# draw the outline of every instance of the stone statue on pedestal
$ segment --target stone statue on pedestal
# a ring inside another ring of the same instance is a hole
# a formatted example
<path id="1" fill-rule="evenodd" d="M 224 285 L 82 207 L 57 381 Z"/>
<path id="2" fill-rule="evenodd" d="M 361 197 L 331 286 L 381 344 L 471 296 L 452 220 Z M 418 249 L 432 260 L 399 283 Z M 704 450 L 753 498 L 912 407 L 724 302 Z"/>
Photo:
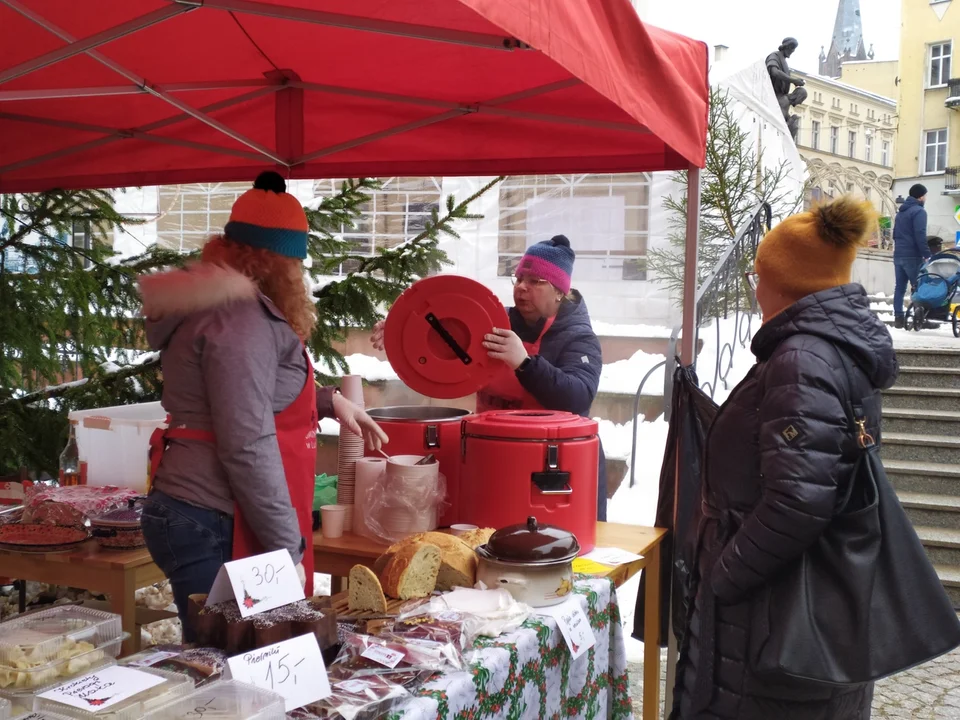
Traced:
<path id="1" fill-rule="evenodd" d="M 795 143 L 797 142 L 799 127 L 799 117 L 790 113 L 790 108 L 800 105 L 806 100 L 808 95 L 802 79 L 791 77 L 789 66 L 787 61 L 798 47 L 799 43 L 796 38 L 785 38 L 778 50 L 767 57 L 766 66 L 778 101 L 789 130 Z M 791 86 L 796 87 L 791 93 Z"/>

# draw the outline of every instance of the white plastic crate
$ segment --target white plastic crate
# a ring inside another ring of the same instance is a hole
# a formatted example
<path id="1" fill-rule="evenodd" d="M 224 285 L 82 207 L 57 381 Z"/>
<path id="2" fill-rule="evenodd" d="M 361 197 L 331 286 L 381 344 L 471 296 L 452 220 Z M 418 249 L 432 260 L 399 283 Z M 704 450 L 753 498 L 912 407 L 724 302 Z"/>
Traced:
<path id="1" fill-rule="evenodd" d="M 87 462 L 87 484 L 94 486 L 112 485 L 131 488 L 142 493 L 146 493 L 149 468 L 149 442 L 153 431 L 166 425 L 166 413 L 160 402 L 138 404 L 74 411 L 69 414 L 69 420 L 77 422 L 77 439 L 81 461 Z"/>

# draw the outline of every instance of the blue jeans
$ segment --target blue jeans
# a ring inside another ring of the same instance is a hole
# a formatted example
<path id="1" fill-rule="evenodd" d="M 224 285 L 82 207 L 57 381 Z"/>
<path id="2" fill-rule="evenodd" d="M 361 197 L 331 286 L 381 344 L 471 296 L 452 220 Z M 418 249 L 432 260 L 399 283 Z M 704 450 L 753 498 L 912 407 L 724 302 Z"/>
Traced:
<path id="1" fill-rule="evenodd" d="M 923 260 L 919 258 L 903 258 L 894 260 L 895 278 L 895 287 L 893 301 L 895 318 L 904 318 L 904 311 L 903 307 L 906 290 L 908 284 L 915 290 Z"/>
<path id="2" fill-rule="evenodd" d="M 144 505 L 142 517 L 142 528 L 147 547 L 154 561 L 170 581 L 183 629 L 184 642 L 195 642 L 194 629 L 188 625 L 187 600 L 191 594 L 205 594 L 209 592 L 218 572 L 224 563 L 231 560 L 233 523 L 233 517 L 218 511 L 189 504 L 153 489 Z"/>

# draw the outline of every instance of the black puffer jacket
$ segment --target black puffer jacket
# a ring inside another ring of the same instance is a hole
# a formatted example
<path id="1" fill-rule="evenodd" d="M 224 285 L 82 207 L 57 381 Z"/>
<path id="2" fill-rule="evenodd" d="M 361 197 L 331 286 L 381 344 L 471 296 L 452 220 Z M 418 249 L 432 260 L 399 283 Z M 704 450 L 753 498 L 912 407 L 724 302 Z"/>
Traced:
<path id="1" fill-rule="evenodd" d="M 704 501 L 721 520 L 706 520 L 700 545 L 700 581 L 686 649 L 681 655 L 679 699 L 682 719 L 789 720 L 866 720 L 870 715 L 873 684 L 841 690 L 797 685 L 774 687 L 756 680 L 750 671 L 747 653 L 752 600 L 758 590 L 786 570 L 824 531 L 834 512 L 839 490 L 851 477 L 857 447 L 847 421 L 843 403 L 849 392 L 849 382 L 834 345 L 843 349 L 875 389 L 886 389 L 896 381 L 898 367 L 889 332 L 872 314 L 863 287 L 848 284 L 808 296 L 765 324 L 755 336 L 752 348 L 759 362 L 721 408 L 708 435 L 705 460 Z M 868 428 L 879 441 L 880 416 L 868 418 Z"/>

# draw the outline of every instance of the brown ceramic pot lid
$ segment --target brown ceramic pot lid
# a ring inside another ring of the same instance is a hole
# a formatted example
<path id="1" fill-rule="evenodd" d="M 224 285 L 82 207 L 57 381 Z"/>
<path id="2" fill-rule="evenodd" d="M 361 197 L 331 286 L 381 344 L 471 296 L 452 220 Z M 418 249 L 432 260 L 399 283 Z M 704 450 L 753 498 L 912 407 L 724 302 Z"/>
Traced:
<path id="1" fill-rule="evenodd" d="M 526 523 L 509 526 L 501 529 L 494 533 L 486 544 L 478 548 L 478 554 L 483 557 L 504 562 L 541 564 L 561 562 L 571 560 L 579 554 L 580 548 L 578 541 L 572 533 L 556 526 L 539 524 L 535 517 L 530 516 Z"/>

